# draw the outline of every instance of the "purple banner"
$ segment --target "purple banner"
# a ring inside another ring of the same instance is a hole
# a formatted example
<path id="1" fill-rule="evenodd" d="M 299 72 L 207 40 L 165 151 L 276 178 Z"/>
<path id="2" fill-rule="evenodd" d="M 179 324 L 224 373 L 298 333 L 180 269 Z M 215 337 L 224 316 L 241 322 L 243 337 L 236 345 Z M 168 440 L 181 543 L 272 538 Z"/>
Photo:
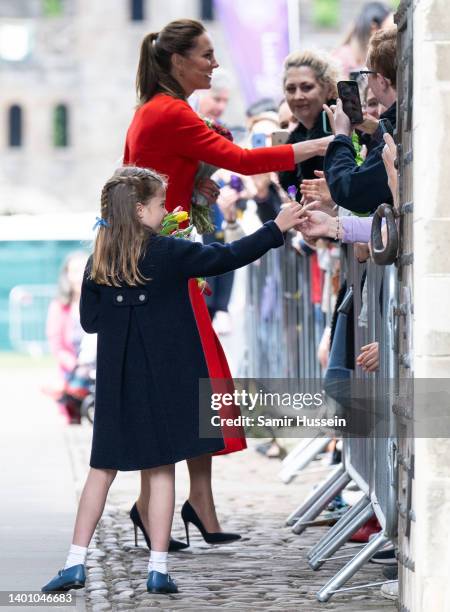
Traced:
<path id="1" fill-rule="evenodd" d="M 215 0 L 215 8 L 217 17 L 223 28 L 228 49 L 232 58 L 246 102 L 250 104 L 262 98 L 271 97 L 278 101 L 282 96 L 282 89 L 281 82 L 283 62 L 289 50 L 288 11 L 287 0 L 268 0 L 264 2 L 260 0 Z"/>

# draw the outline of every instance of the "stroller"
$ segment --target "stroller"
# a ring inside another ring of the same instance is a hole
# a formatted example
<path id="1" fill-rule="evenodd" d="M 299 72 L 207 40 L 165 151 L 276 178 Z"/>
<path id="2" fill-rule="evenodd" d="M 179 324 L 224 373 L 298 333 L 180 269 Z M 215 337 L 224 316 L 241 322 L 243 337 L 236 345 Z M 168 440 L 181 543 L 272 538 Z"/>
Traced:
<path id="1" fill-rule="evenodd" d="M 86 335 L 82 339 L 76 365 L 72 372 L 68 375 L 62 395 L 58 401 L 64 404 L 71 420 L 71 424 L 81 424 L 82 418 L 86 418 L 92 425 L 94 414 L 95 385 L 96 369 L 96 335 Z"/>

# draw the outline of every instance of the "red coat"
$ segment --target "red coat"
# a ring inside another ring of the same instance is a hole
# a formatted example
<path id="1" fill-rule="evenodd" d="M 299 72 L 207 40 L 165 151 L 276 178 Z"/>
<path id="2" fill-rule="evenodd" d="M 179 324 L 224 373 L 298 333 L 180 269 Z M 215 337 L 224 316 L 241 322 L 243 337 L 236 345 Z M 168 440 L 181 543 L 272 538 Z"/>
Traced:
<path id="1" fill-rule="evenodd" d="M 165 94 L 158 94 L 137 110 L 128 130 L 124 155 L 124 163 L 153 169 L 169 177 L 166 206 L 169 211 L 180 205 L 186 210 L 190 209 L 195 176 L 200 161 L 239 173 L 248 175 L 295 168 L 292 145 L 247 150 L 235 145 L 225 138 L 210 130 L 185 101 Z M 231 375 L 223 349 L 213 329 L 205 301 L 198 288 L 196 281 L 190 281 L 190 296 L 209 372 L 210 378 L 231 379 Z M 246 448 L 245 438 L 242 431 L 224 430 L 226 448 L 219 453 L 232 452 Z M 220 416 L 229 416 L 221 409 Z"/>

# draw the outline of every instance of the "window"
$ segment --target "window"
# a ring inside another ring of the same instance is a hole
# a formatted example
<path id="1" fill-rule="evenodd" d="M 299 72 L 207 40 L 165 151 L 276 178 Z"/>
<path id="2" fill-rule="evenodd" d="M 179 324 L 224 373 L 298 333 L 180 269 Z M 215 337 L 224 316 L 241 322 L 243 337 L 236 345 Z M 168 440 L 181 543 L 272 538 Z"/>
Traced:
<path id="1" fill-rule="evenodd" d="M 10 107 L 8 120 L 9 126 L 9 147 L 22 147 L 22 108 L 18 105 L 14 105 Z"/>
<path id="2" fill-rule="evenodd" d="M 68 130 L 68 109 L 66 105 L 61 104 L 56 106 L 53 113 L 53 143 L 55 147 L 66 147 L 69 145 Z"/>
<path id="3" fill-rule="evenodd" d="M 131 21 L 142 21 L 145 19 L 144 10 L 144 0 L 130 0 L 130 5 Z"/>
<path id="4" fill-rule="evenodd" d="M 0 59 L 9 62 L 21 62 L 26 60 L 30 54 L 32 46 L 31 41 L 31 36 L 30 25 L 25 23 L 19 23 L 8 22 L 0 24 Z"/>
<path id="5" fill-rule="evenodd" d="M 42 0 L 42 12 L 45 17 L 60 17 L 63 13 L 63 0 Z"/>
<path id="6" fill-rule="evenodd" d="M 214 19 L 214 13 L 213 0 L 200 0 L 201 6 L 201 20 L 208 21 L 213 21 Z"/>

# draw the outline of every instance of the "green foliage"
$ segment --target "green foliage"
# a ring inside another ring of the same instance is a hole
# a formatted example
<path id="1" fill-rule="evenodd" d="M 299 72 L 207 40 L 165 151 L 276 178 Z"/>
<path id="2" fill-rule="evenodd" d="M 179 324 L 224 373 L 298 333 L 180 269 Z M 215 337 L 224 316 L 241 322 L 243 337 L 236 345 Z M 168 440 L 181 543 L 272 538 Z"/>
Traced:
<path id="1" fill-rule="evenodd" d="M 313 21 L 315 25 L 319 27 L 330 28 L 337 27 L 339 20 L 339 0 L 314 0 L 313 7 Z"/>
<path id="2" fill-rule="evenodd" d="M 42 8 L 44 16 L 49 17 L 57 17 L 62 15 L 63 11 L 63 0 L 42 0 Z"/>

